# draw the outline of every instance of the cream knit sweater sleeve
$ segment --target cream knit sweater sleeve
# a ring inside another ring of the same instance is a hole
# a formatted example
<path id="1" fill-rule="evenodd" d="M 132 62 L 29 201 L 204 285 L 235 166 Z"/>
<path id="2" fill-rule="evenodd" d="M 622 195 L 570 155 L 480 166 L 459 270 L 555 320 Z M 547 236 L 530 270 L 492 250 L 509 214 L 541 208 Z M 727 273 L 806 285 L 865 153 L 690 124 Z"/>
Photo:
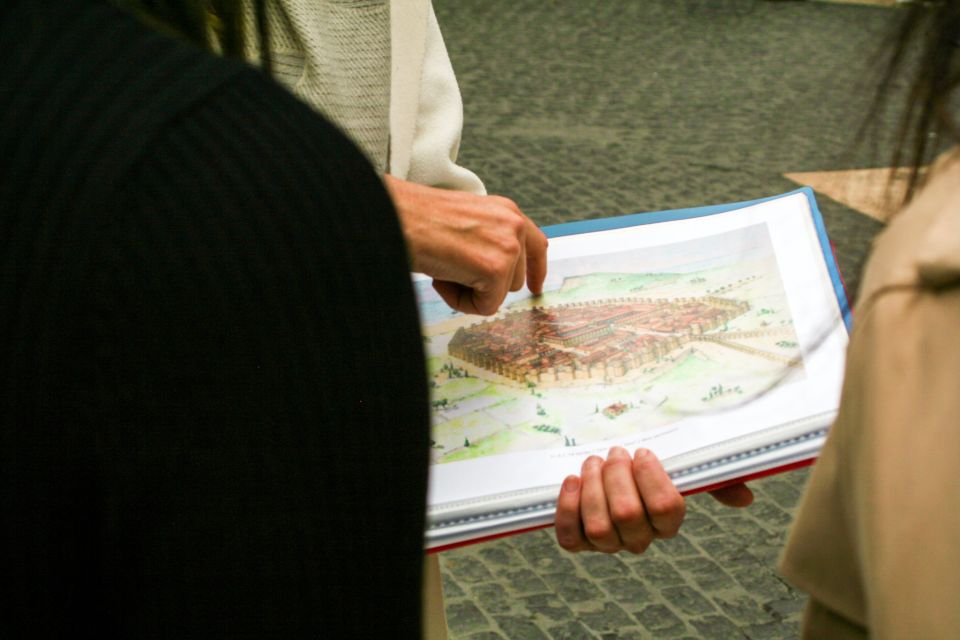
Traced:
<path id="1" fill-rule="evenodd" d="M 484 185 L 473 172 L 457 164 L 463 121 L 463 108 L 459 88 L 432 5 L 428 2 L 428 13 L 415 121 L 406 174 L 400 176 L 417 183 L 485 195 Z M 395 81 L 392 105 L 403 99 L 402 90 Z M 393 119 L 391 133 L 406 125 Z M 394 29 L 394 53 L 398 48 L 397 33 Z M 391 162 L 397 154 L 391 149 Z M 395 7 L 393 15 L 398 15 Z"/>
<path id="2" fill-rule="evenodd" d="M 267 3 L 271 54 L 275 77 L 300 98 L 329 118 L 358 144 L 378 170 L 425 185 L 484 194 L 484 186 L 477 176 L 457 163 L 463 120 L 463 109 L 459 88 L 430 0 L 276 0 Z M 260 52 L 253 48 L 248 52 L 251 61 L 258 61 Z"/>

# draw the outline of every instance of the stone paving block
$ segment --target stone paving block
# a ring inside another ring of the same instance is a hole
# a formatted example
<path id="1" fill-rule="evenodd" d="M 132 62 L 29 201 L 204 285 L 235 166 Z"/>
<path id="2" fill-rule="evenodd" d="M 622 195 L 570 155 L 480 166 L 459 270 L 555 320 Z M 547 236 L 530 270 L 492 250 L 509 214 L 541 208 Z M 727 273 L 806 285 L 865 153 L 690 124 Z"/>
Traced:
<path id="1" fill-rule="evenodd" d="M 497 541 L 506 545 L 519 551 L 526 548 L 545 547 L 551 548 L 556 546 L 555 542 L 551 533 L 548 533 L 549 530 L 536 530 L 519 535 L 510 537 Z"/>
<path id="2" fill-rule="evenodd" d="M 764 600 L 769 600 L 781 598 L 791 591 L 790 587 L 783 581 L 772 567 L 759 569 L 755 568 L 734 568 L 730 571 L 736 581 L 745 591 L 755 594 L 761 594 Z"/>
<path id="3" fill-rule="evenodd" d="M 598 636 L 603 640 L 650 640 L 654 637 L 650 633 L 643 630 L 635 630 L 631 629 L 614 633 L 605 633 Z M 677 640 L 685 640 L 681 638 Z"/>
<path id="4" fill-rule="evenodd" d="M 446 609 L 447 624 L 451 634 L 455 636 L 462 636 L 473 632 L 490 629 L 490 622 L 476 604 L 470 601 L 459 601 L 461 602 L 447 603 Z"/>
<path id="5" fill-rule="evenodd" d="M 738 594 L 730 596 L 713 596 L 713 600 L 718 606 L 723 614 L 738 625 L 764 624 L 775 619 L 773 615 L 762 608 L 757 602 L 747 595 Z"/>
<path id="6" fill-rule="evenodd" d="M 571 619 L 575 616 L 571 608 L 564 603 L 556 594 L 550 594 L 538 594 L 521 598 L 520 601 L 529 613 L 535 614 L 544 620 L 546 624 L 556 623 Z"/>
<path id="7" fill-rule="evenodd" d="M 600 637 L 589 631 L 580 621 L 570 621 L 564 624 L 549 628 L 548 633 L 553 640 L 594 640 Z M 622 636 L 625 638 L 630 636 Z"/>
<path id="8" fill-rule="evenodd" d="M 627 576 L 632 574 L 629 566 L 622 561 L 618 555 L 610 554 L 579 554 L 577 558 L 578 564 L 585 569 L 588 574 L 592 577 L 599 580 L 615 577 Z"/>
<path id="9" fill-rule="evenodd" d="M 743 513 L 734 513 L 722 514 L 716 517 L 716 521 L 720 524 L 724 531 L 752 543 L 761 543 L 770 539 L 781 526 L 776 523 L 769 523 L 757 520 L 751 506 L 750 511 Z"/>
<path id="10" fill-rule="evenodd" d="M 605 602 L 601 610 L 592 612 L 583 612 L 578 615 L 578 619 L 586 626 L 595 632 L 615 632 L 635 624 L 634 620 L 620 607 L 613 603 Z"/>
<path id="11" fill-rule="evenodd" d="M 442 588 L 445 600 L 449 601 L 464 597 L 466 594 L 450 573 L 445 571 L 443 562 L 441 562 L 442 582 Z"/>
<path id="12" fill-rule="evenodd" d="M 765 494 L 776 504 L 780 507 L 786 510 L 791 511 L 797 507 L 802 493 L 802 487 L 798 487 L 795 482 L 790 482 L 776 478 L 771 478 L 765 485 Z"/>
<path id="13" fill-rule="evenodd" d="M 514 570 L 506 570 L 501 573 L 501 581 L 513 592 L 521 594 L 528 594 L 544 592 L 550 588 L 547 585 L 532 569 L 523 568 Z"/>
<path id="14" fill-rule="evenodd" d="M 657 541 L 654 547 L 655 549 L 672 558 L 680 558 L 694 556 L 698 556 L 701 552 L 691 542 L 682 532 L 672 538 Z"/>
<path id="15" fill-rule="evenodd" d="M 484 610 L 488 613 L 493 614 L 505 614 L 514 612 L 516 600 L 506 592 L 502 585 L 493 582 L 476 585 L 471 585 L 468 589 L 470 596 L 474 601 L 482 602 Z"/>
<path id="16" fill-rule="evenodd" d="M 700 638 L 704 640 L 733 640 L 746 637 L 741 628 L 725 617 L 717 615 L 693 619 L 689 622 L 696 628 Z"/>
<path id="17" fill-rule="evenodd" d="M 576 603 L 589 602 L 603 599 L 603 591 L 591 581 L 574 576 L 569 573 L 553 573 L 542 576 L 552 590 L 567 602 L 572 604 Z"/>
<path id="18" fill-rule="evenodd" d="M 742 630 L 745 635 L 752 640 L 793 640 L 799 637 L 800 633 L 799 621 L 776 621 L 758 625 L 751 625 L 743 628 Z"/>
<path id="19" fill-rule="evenodd" d="M 692 587 L 685 585 L 673 587 L 666 587 L 659 592 L 675 609 L 688 616 L 696 616 L 709 614 L 717 611 L 716 606 Z"/>
<path id="20" fill-rule="evenodd" d="M 575 571 L 575 562 L 559 548 L 554 553 L 540 555 L 539 557 L 527 557 L 528 563 L 541 572 L 569 572 L 571 573 Z"/>
<path id="21" fill-rule="evenodd" d="M 758 559 L 748 551 L 749 542 L 733 536 L 720 536 L 696 542 L 698 546 L 704 550 L 707 556 L 711 557 L 720 565 L 725 567 L 754 566 L 758 564 Z"/>
<path id="22" fill-rule="evenodd" d="M 514 617 L 494 617 L 497 623 L 505 636 L 511 640 L 549 640 L 549 637 L 532 621 L 526 618 L 512 616 Z"/>
<path id="23" fill-rule="evenodd" d="M 734 579 L 715 562 L 707 557 L 697 556 L 698 557 L 678 559 L 675 563 L 675 567 L 688 577 L 700 589 L 710 592 L 715 592 L 727 589 L 734 585 Z"/>
<path id="24" fill-rule="evenodd" d="M 657 588 L 685 583 L 685 579 L 673 566 L 668 560 L 646 556 L 632 557 L 625 558 L 625 562 L 630 564 L 635 574 L 647 584 Z"/>
<path id="25" fill-rule="evenodd" d="M 776 617 L 786 619 L 791 618 L 795 618 L 799 619 L 806 604 L 807 598 L 792 594 L 787 594 L 786 597 L 767 602 L 762 607 Z"/>
<path id="26" fill-rule="evenodd" d="M 633 616 L 656 638 L 675 638 L 687 634 L 687 628 L 683 621 L 666 606 L 657 604 L 648 606 Z"/>
<path id="27" fill-rule="evenodd" d="M 750 550 L 750 554 L 758 560 L 763 566 L 776 567 L 784 546 L 784 540 L 781 538 L 775 538 L 770 541 L 756 544 L 751 546 Z"/>
<path id="28" fill-rule="evenodd" d="M 533 567 L 540 571 L 572 571 L 574 566 L 571 557 L 551 539 L 546 541 L 538 540 L 534 543 L 526 544 L 517 546 L 517 552 Z"/>
<path id="29" fill-rule="evenodd" d="M 760 499 L 750 506 L 750 515 L 768 526 L 778 529 L 781 529 L 790 524 L 791 518 L 791 514 L 777 506 L 773 501 L 766 499 Z"/>
<path id="30" fill-rule="evenodd" d="M 493 576 L 485 565 L 478 559 L 465 554 L 450 554 L 446 559 L 445 568 L 460 581 L 465 584 L 484 582 L 492 580 Z"/>
<path id="31" fill-rule="evenodd" d="M 478 555 L 482 561 L 488 566 L 501 567 L 516 567 L 523 563 L 523 558 L 515 549 L 503 544 L 497 545 L 481 545 Z"/>
<path id="32" fill-rule="evenodd" d="M 705 513 L 697 511 L 688 511 L 683 523 L 683 529 L 686 535 L 694 539 L 698 539 L 715 536 L 722 535 L 723 531 L 716 521 L 710 516 Z"/>
<path id="33" fill-rule="evenodd" d="M 602 587 L 609 595 L 612 600 L 630 608 L 635 608 L 646 605 L 652 599 L 651 592 L 643 582 L 633 577 L 618 577 L 600 581 Z"/>

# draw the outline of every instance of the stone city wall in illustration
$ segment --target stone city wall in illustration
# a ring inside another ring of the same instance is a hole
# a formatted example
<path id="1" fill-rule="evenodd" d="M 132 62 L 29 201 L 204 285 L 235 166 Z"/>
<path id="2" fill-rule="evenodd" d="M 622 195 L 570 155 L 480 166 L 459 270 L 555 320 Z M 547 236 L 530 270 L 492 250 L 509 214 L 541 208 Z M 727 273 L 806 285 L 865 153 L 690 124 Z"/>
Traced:
<path id="1" fill-rule="evenodd" d="M 722 327 L 730 320 L 747 312 L 750 307 L 748 302 L 712 296 L 663 299 L 626 297 L 512 311 L 499 318 L 458 329 L 449 343 L 448 351 L 451 356 L 519 383 L 530 383 L 547 386 L 604 381 L 621 377 L 661 358 L 709 332 Z"/>

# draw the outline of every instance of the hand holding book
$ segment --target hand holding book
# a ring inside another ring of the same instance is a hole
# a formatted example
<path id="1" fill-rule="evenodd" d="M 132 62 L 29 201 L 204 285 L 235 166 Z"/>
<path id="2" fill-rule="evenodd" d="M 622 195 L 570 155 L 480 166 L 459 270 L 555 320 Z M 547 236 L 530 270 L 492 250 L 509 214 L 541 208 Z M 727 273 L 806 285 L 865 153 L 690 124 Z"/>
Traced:
<path id="1" fill-rule="evenodd" d="M 675 537 L 685 516 L 685 501 L 654 453 L 646 448 L 638 449 L 632 458 L 625 448 L 616 446 L 610 449 L 606 460 L 594 455 L 584 460 L 580 476 L 568 476 L 561 487 L 556 507 L 555 530 L 558 543 L 569 552 L 587 551 L 643 553 L 654 539 Z M 743 484 L 736 484 L 710 493 L 719 501 L 731 507 L 748 506 L 753 500 L 752 492 Z"/>

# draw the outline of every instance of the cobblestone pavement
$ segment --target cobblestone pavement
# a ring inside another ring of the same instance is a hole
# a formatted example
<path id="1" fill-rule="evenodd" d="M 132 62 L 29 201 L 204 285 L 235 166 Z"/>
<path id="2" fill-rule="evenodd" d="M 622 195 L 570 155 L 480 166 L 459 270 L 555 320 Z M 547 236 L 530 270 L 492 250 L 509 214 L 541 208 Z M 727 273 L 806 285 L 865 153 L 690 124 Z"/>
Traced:
<path id="1" fill-rule="evenodd" d="M 460 160 L 481 175 L 490 191 L 510 196 L 540 225 L 600 216 L 752 199 L 796 188 L 783 173 L 882 166 L 889 154 L 883 143 L 856 146 L 853 141 L 870 99 L 867 56 L 877 49 L 897 10 L 865 6 L 764 0 L 645 0 L 641 1 L 531 0 L 434 0 L 464 97 L 466 122 Z M 802 470 L 753 483 L 757 502 L 744 511 L 723 508 L 705 496 L 692 497 L 680 536 L 655 545 L 643 556 L 565 553 L 555 543 L 550 529 L 440 554 L 451 639 L 698 638 L 796 638 L 804 596 L 781 581 L 774 566 L 808 473 Z M 827 198 L 817 196 L 850 293 L 855 293 L 865 253 L 880 224 Z M 889 128 L 897 113 L 883 115 L 880 123 Z"/>
<path id="2" fill-rule="evenodd" d="M 774 566 L 807 473 L 802 471 L 752 484 L 758 499 L 749 509 L 738 512 L 723 507 L 703 495 L 688 499 L 688 512 L 680 536 L 655 544 L 644 556 L 588 554 L 569 555 L 557 546 L 549 529 L 447 552 L 441 556 L 450 638 L 566 639 L 583 638 L 795 638 L 804 597 L 781 581 Z"/>

